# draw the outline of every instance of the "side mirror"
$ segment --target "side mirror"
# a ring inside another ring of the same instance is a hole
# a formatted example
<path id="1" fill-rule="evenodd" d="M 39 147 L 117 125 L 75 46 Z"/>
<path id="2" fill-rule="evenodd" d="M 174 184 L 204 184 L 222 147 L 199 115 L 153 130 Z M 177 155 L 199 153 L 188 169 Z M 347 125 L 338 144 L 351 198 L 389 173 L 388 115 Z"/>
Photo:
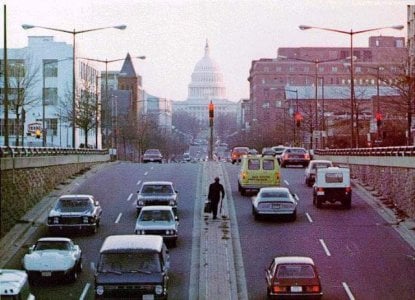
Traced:
<path id="1" fill-rule="evenodd" d="M 33 245 L 29 247 L 28 250 L 29 254 L 32 253 L 35 247 L 34 245 Z"/>
<path id="2" fill-rule="evenodd" d="M 95 201 L 95 206 L 100 206 L 99 201 Z"/>
<path id="3" fill-rule="evenodd" d="M 173 218 L 175 218 L 175 221 L 179 221 L 179 217 L 177 215 Z"/>

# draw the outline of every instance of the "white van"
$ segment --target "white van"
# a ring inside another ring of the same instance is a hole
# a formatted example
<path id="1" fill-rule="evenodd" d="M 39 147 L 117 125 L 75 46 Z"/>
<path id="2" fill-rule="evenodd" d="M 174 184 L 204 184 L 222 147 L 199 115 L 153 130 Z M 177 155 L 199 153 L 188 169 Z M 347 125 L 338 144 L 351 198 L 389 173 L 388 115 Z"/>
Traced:
<path id="1" fill-rule="evenodd" d="M 28 276 L 26 272 L 22 270 L 6 269 L 0 269 L 0 299 L 5 300 L 9 299 L 16 300 L 34 300 L 35 298 L 30 292 L 28 281 Z"/>

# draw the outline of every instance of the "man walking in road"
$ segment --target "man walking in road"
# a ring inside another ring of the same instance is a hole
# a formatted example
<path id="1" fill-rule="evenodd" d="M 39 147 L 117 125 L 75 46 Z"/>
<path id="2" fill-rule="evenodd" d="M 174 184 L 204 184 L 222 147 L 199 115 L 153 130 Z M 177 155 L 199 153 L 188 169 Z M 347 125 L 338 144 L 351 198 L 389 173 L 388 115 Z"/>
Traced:
<path id="1" fill-rule="evenodd" d="M 214 182 L 215 183 L 211 183 L 209 187 L 208 198 L 211 203 L 213 218 L 213 219 L 217 219 L 217 215 L 218 205 L 221 199 L 223 200 L 225 193 L 223 185 L 219 183 L 219 177 L 215 177 Z"/>

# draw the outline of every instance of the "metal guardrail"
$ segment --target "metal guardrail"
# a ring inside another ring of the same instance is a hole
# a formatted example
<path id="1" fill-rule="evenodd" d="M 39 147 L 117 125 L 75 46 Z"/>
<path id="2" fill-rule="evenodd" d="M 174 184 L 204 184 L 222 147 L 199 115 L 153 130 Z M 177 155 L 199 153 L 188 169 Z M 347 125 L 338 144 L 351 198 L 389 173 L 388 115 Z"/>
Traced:
<path id="1" fill-rule="evenodd" d="M 387 147 L 383 147 L 363 148 L 357 148 L 335 149 L 318 149 L 313 152 L 318 155 L 327 155 L 350 156 L 393 156 L 400 157 L 415 156 L 415 146 L 391 146 Z"/>
<path id="2" fill-rule="evenodd" d="M 0 146 L 0 158 L 13 157 L 19 157 L 42 156 L 49 156 L 66 155 L 81 154 L 86 155 L 90 154 L 93 155 L 100 154 L 105 155 L 109 153 L 109 149 L 102 149 L 76 148 L 47 147 L 18 147 L 4 146 Z"/>

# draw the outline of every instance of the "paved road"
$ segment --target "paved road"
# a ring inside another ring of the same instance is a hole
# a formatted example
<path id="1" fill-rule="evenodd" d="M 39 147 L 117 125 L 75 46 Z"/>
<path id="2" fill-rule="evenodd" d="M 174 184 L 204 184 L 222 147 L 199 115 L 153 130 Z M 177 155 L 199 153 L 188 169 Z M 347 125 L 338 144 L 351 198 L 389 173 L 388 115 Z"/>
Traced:
<path id="1" fill-rule="evenodd" d="M 305 255 L 313 257 L 320 269 L 325 299 L 415 299 L 415 251 L 397 232 L 398 226 L 392 225 L 393 219 L 383 218 L 369 204 L 368 198 L 355 187 L 352 210 L 345 210 L 334 205 L 320 210 L 312 207 L 311 190 L 302 183 L 303 168 L 282 169 L 284 182 L 299 196 L 298 218 L 294 223 L 283 220 L 269 221 L 255 221 L 251 215 L 250 198 L 240 196 L 237 190 L 237 174 L 239 166 L 226 163 L 207 162 L 209 163 L 167 164 L 149 164 L 115 163 L 88 173 L 82 180 L 75 180 L 70 187 L 62 187 L 62 191 L 73 193 L 92 193 L 100 202 L 104 209 L 102 225 L 96 235 L 75 235 L 71 237 L 84 250 L 84 271 L 77 282 L 72 284 L 34 286 L 34 294 L 41 299 L 57 299 L 64 295 L 66 299 L 93 299 L 93 266 L 96 262 L 99 249 L 103 240 L 107 235 L 133 233 L 135 219 L 134 198 L 143 180 L 172 180 L 180 194 L 179 212 L 180 222 L 180 236 L 176 247 L 171 250 L 170 299 L 265 299 L 265 289 L 264 270 L 274 255 Z M 223 219 L 213 223 L 202 211 L 202 203 L 206 196 L 207 186 L 215 175 L 222 177 L 228 195 L 224 204 Z M 43 225 L 39 224 L 29 240 L 18 249 L 15 256 L 8 263 L 8 267 L 20 268 L 20 261 L 28 246 L 39 237 L 47 234 Z"/>

